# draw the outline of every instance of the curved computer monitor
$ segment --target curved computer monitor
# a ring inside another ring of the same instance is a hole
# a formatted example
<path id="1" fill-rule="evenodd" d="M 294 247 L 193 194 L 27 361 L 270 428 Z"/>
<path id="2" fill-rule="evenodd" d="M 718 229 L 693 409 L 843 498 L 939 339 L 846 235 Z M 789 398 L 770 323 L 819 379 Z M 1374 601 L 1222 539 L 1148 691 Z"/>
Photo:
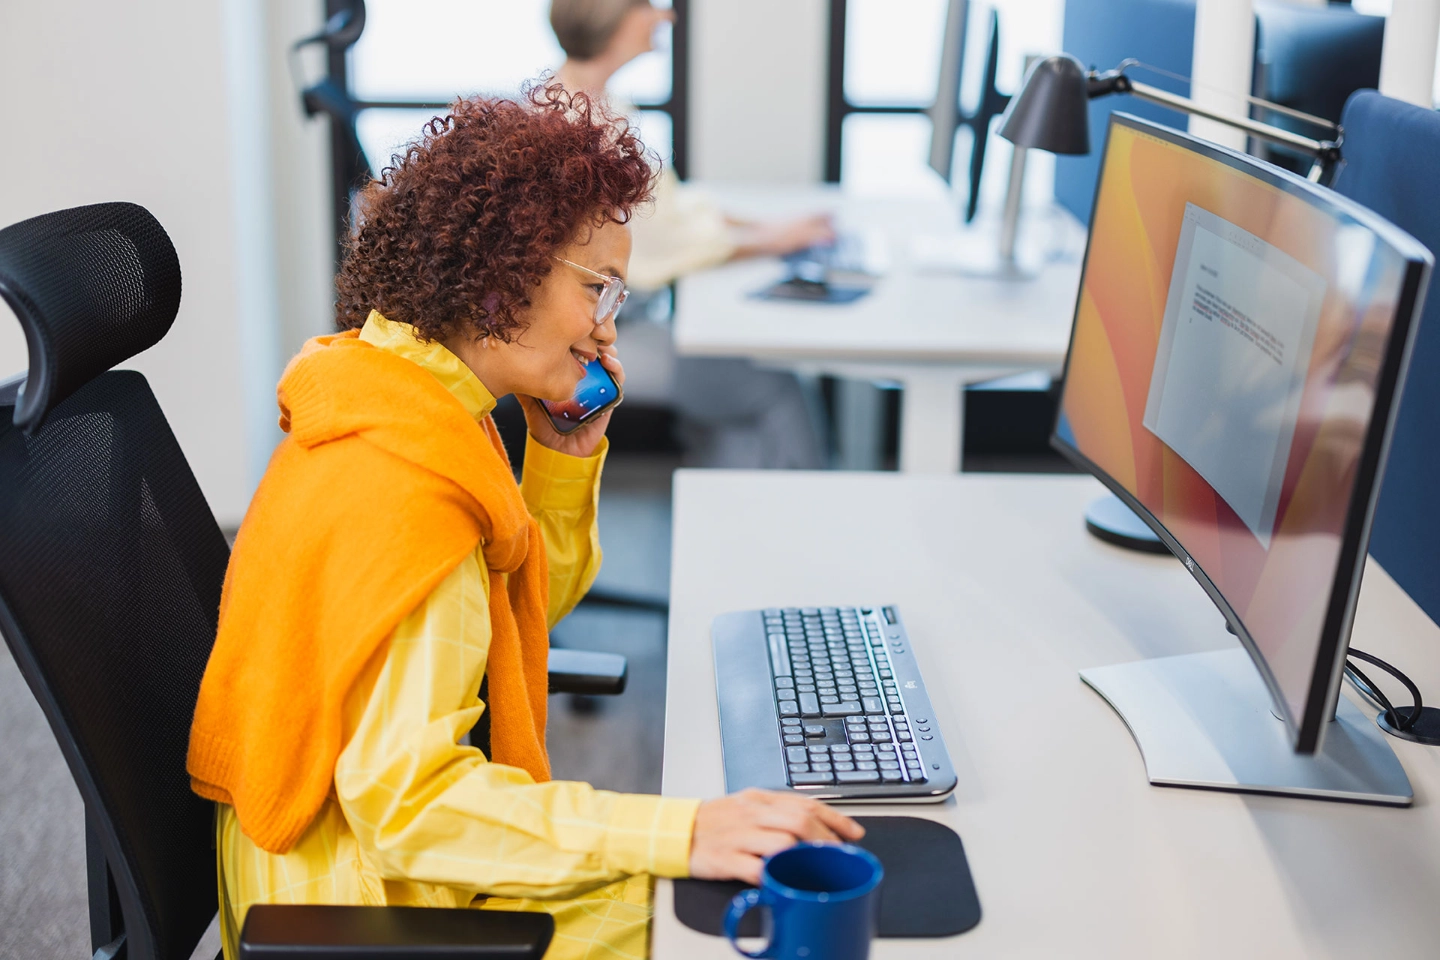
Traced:
<path id="1" fill-rule="evenodd" d="M 1432 257 L 1417 241 L 1367 209 L 1267 163 L 1131 116 L 1117 113 L 1111 118 L 1052 445 L 1101 480 L 1155 531 L 1213 599 L 1254 660 L 1299 753 L 1313 753 L 1334 710 L 1390 430 Z"/>

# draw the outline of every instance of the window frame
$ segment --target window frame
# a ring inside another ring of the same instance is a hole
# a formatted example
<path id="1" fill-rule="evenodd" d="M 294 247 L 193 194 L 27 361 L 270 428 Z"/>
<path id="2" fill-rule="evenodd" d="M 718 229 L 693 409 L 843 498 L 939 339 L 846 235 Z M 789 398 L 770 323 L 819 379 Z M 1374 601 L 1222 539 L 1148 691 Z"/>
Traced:
<path id="1" fill-rule="evenodd" d="M 905 104 L 856 104 L 849 101 L 844 89 L 847 12 L 847 0 L 829 0 L 826 118 L 824 165 L 824 183 L 840 183 L 842 171 L 842 137 L 844 121 L 850 116 L 860 114 L 900 115 L 929 113 L 929 105 Z"/>

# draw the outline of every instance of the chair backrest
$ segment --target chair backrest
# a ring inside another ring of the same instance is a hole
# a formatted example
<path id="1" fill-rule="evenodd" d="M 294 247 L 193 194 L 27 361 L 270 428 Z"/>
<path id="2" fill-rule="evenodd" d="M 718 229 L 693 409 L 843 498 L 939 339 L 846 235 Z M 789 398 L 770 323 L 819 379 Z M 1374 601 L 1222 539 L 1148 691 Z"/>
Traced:
<path id="1" fill-rule="evenodd" d="M 1089 68 L 1111 70 L 1130 57 L 1186 78 L 1191 74 L 1196 0 L 1066 0 L 1062 44 L 1064 51 L 1077 57 Z M 1111 113 L 1118 110 L 1183 130 L 1188 122 L 1183 114 L 1127 96 L 1108 96 L 1089 101 L 1090 154 L 1056 157 L 1055 199 L 1084 223 L 1089 223 Z M 1189 84 L 1159 74 L 1136 72 L 1136 78 L 1180 95 L 1189 95 Z"/>
<path id="2" fill-rule="evenodd" d="M 1409 370 L 1396 419 L 1391 447 L 1373 522 L 1370 551 L 1431 618 L 1440 623 L 1440 496 L 1436 493 L 1440 467 L 1440 296 L 1433 281 L 1415 336 Z M 1374 91 L 1359 91 L 1349 98 L 1343 113 L 1343 163 L 1333 188 L 1400 226 L 1433 252 L 1440 251 L 1440 182 L 1436 176 L 1436 158 L 1440 156 L 1440 113 L 1382 96 Z"/>
<path id="3" fill-rule="evenodd" d="M 0 292 L 20 317 L 29 341 L 32 371 L 17 405 L 15 384 L 0 393 L 0 629 L 47 717 L 84 799 L 90 836 L 99 842 L 112 877 L 130 960 L 180 960 L 189 956 L 217 907 L 212 805 L 191 793 L 185 765 L 189 728 L 201 678 L 215 634 L 228 547 L 147 383 L 138 372 L 103 372 L 162 337 L 178 310 L 180 277 L 175 251 L 160 225 L 141 206 L 108 204 L 46 215 L 0 231 Z M 107 935 L 95 929 L 96 888 L 92 882 L 92 939 Z"/>
<path id="4" fill-rule="evenodd" d="M 1259 98 L 1339 123 L 1346 100 L 1357 90 L 1374 88 L 1378 83 L 1386 17 L 1358 14 L 1346 4 L 1318 5 L 1298 4 L 1288 0 L 1255 0 L 1256 33 L 1252 93 Z M 1312 124 L 1276 111 L 1255 107 L 1251 113 L 1259 120 L 1309 137 L 1326 136 L 1324 131 Z M 1314 158 L 1276 145 L 1262 144 L 1259 155 L 1301 174 L 1308 173 Z"/>

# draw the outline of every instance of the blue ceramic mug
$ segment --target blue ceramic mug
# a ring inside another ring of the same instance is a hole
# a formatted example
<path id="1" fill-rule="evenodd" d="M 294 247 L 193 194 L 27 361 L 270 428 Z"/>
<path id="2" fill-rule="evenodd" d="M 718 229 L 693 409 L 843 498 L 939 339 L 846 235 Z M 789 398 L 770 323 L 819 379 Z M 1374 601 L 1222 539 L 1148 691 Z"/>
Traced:
<path id="1" fill-rule="evenodd" d="M 866 960 L 877 928 L 878 890 L 884 871 L 876 856 L 858 847 L 844 844 L 803 843 L 774 854 L 765 861 L 759 889 L 744 890 L 733 898 L 724 920 L 725 935 L 743 956 L 771 960 Z M 759 906 L 768 912 L 768 942 L 761 952 L 745 952 L 736 941 L 739 925 L 746 912 Z"/>

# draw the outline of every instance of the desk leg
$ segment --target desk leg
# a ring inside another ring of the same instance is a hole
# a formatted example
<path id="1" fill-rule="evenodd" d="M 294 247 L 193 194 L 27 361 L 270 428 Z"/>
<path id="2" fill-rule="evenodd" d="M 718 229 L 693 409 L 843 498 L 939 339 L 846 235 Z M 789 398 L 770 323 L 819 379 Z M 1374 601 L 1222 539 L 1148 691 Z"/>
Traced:
<path id="1" fill-rule="evenodd" d="M 906 473 L 954 473 L 960 470 L 963 426 L 963 386 L 968 378 L 962 369 L 909 370 L 904 377 L 900 427 L 899 470 Z"/>
<path id="2" fill-rule="evenodd" d="M 845 378 L 837 381 L 837 465 L 840 469 L 871 471 L 880 469 L 882 456 L 884 399 L 882 391 L 870 380 Z"/>

